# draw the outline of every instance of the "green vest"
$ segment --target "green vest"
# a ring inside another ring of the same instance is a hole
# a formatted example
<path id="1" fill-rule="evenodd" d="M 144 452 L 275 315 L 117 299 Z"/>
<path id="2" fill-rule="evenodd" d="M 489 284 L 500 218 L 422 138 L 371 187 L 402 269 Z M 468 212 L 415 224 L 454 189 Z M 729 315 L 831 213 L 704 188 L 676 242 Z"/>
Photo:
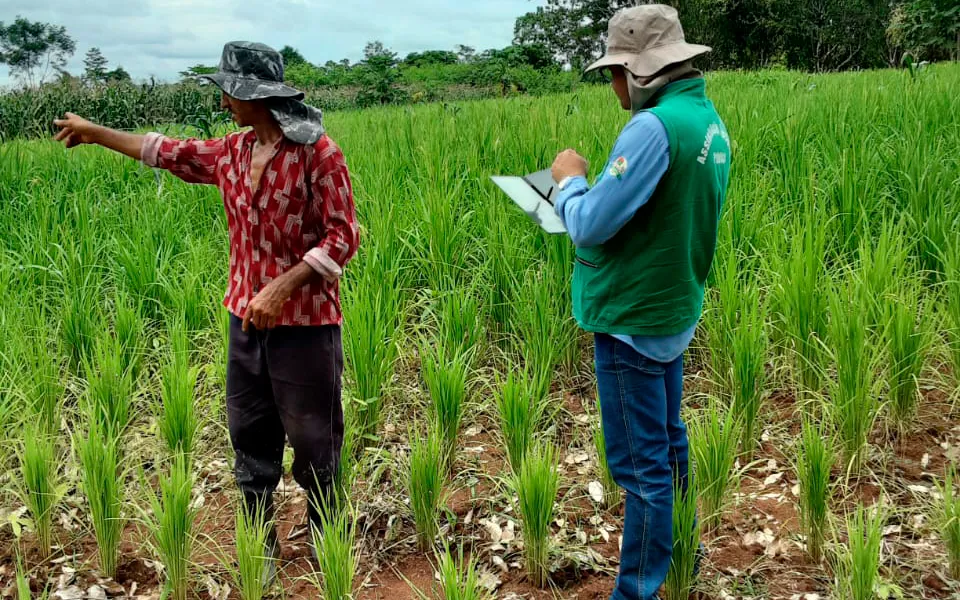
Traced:
<path id="1" fill-rule="evenodd" d="M 668 336 L 687 330 L 699 320 L 702 310 L 705 284 L 715 253 L 718 224 L 729 181 L 730 143 L 726 127 L 705 93 L 705 81 L 699 78 L 675 82 L 661 89 L 645 109 L 660 118 L 668 134 L 670 153 L 669 166 L 651 198 L 617 234 L 602 245 L 577 249 L 572 292 L 575 317 L 582 329 L 596 333 L 653 336 Z"/>

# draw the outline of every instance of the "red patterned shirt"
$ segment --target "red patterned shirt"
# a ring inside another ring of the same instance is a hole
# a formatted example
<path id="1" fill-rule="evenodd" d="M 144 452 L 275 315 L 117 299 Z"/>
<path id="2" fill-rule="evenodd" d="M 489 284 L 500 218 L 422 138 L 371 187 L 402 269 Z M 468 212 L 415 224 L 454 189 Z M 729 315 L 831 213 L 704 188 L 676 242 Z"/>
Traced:
<path id="1" fill-rule="evenodd" d="M 167 170 L 186 182 L 218 186 L 224 202 L 229 228 L 230 279 L 223 303 L 232 314 L 242 318 L 248 304 L 263 287 L 301 261 L 305 261 L 322 276 L 295 292 L 284 306 L 277 325 L 338 325 L 343 322 L 339 294 L 339 280 L 343 269 L 356 252 L 359 238 L 351 183 L 342 151 L 326 134 L 314 145 L 301 145 L 282 138 L 273 157 L 264 167 L 258 187 L 254 192 L 251 178 L 252 156 L 256 139 L 252 130 L 209 140 L 176 140 L 154 133 L 146 135 L 141 158 L 146 165 Z"/>

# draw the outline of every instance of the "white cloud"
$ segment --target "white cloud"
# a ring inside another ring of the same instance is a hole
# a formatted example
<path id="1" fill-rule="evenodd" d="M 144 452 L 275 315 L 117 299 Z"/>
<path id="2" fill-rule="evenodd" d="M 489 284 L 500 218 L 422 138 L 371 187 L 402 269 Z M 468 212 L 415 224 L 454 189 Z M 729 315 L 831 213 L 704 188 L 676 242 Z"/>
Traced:
<path id="1" fill-rule="evenodd" d="M 0 0 L 0 21 L 10 22 L 17 16 L 65 26 L 77 44 L 77 51 L 67 67 L 73 74 L 82 71 L 83 54 L 91 47 L 98 46 L 113 66 L 121 65 L 136 78 L 176 79 L 178 72 L 196 63 L 216 64 L 224 43 L 233 40 L 260 41 L 278 49 L 286 43 L 299 49 L 308 60 L 318 63 L 345 58 L 358 60 L 367 41 L 379 40 L 401 55 L 424 49 L 453 49 L 458 43 L 481 49 L 506 46 L 512 41 L 514 19 L 541 4 L 544 0 L 420 0 L 412 3 L 393 0 L 276 0 L 267 4 L 233 0 Z M 6 70 L 0 66 L 0 84 L 6 83 Z"/>

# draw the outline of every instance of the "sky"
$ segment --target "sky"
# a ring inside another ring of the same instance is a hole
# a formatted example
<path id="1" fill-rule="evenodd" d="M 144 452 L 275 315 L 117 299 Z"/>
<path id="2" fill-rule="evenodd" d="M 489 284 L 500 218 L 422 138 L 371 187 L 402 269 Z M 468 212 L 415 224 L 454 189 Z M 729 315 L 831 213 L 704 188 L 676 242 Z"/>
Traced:
<path id="1" fill-rule="evenodd" d="M 81 73 L 83 56 L 90 47 L 99 47 L 113 68 L 121 64 L 135 79 L 155 78 L 166 81 L 177 80 L 179 71 L 199 63 L 216 65 L 225 42 L 236 40 L 258 41 L 280 49 L 284 44 L 297 48 L 309 61 L 318 63 L 345 58 L 360 60 L 367 41 L 378 40 L 400 55 L 427 49 L 452 49 L 460 43 L 480 50 L 507 46 L 511 43 L 515 18 L 545 3 L 541 0 L 275 0 L 266 3 L 247 0 L 0 0 L 0 21 L 9 23 L 18 16 L 64 26 L 77 44 L 77 51 L 66 68 L 73 74 Z M 5 64 L 0 67 L 0 85 L 11 83 Z"/>

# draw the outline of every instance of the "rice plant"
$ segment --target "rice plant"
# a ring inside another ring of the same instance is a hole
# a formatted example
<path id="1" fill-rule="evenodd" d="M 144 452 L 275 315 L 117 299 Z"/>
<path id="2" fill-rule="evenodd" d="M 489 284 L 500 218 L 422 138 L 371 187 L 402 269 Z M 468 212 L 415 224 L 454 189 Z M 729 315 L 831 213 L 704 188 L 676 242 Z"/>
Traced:
<path id="1" fill-rule="evenodd" d="M 358 451 L 361 447 L 360 433 L 359 428 L 356 424 L 357 414 L 354 404 L 346 403 L 343 408 L 344 414 L 344 428 L 340 454 L 334 479 L 334 486 L 339 498 L 351 498 L 351 491 L 356 478 L 359 460 Z"/>
<path id="2" fill-rule="evenodd" d="M 513 491 L 517 498 L 517 513 L 520 517 L 523 537 L 523 548 L 525 567 L 528 575 L 535 586 L 543 588 L 548 584 L 550 571 L 549 564 L 551 551 L 550 542 L 551 524 L 554 518 L 555 504 L 559 487 L 559 473 L 555 449 L 550 445 L 539 443 L 529 448 L 518 472 L 512 476 Z"/>
<path id="3" fill-rule="evenodd" d="M 761 414 L 767 382 L 766 367 L 768 338 L 766 328 L 766 308 L 759 298 L 759 291 L 755 286 L 741 290 L 739 322 L 732 335 L 731 346 L 734 358 L 732 370 L 733 383 L 732 390 L 732 411 L 741 425 L 741 433 L 740 446 L 746 462 L 751 462 L 762 430 Z"/>
<path id="4" fill-rule="evenodd" d="M 960 581 L 960 496 L 954 486 L 959 482 L 956 465 L 951 463 L 947 468 L 943 483 L 938 486 L 941 498 L 939 502 L 938 510 L 934 520 L 938 525 L 940 532 L 940 536 L 947 550 L 948 563 L 951 575 L 954 580 Z"/>
<path id="5" fill-rule="evenodd" d="M 919 291 L 914 289 L 903 290 L 900 297 L 893 298 L 886 307 L 885 346 L 888 353 L 887 381 L 889 416 L 893 425 L 901 435 L 905 434 L 911 426 L 916 417 L 921 393 L 920 380 L 930 344 L 930 337 L 919 301 Z"/>
<path id="6" fill-rule="evenodd" d="M 179 454 L 171 463 L 168 473 L 161 474 L 159 480 L 159 494 L 150 493 L 150 504 L 152 512 L 151 529 L 153 545 L 164 567 L 166 591 L 173 600 L 186 600 L 189 591 L 191 556 L 194 538 L 193 527 L 198 512 L 193 503 L 193 480 L 186 458 Z"/>
<path id="7" fill-rule="evenodd" d="M 321 581 L 319 586 L 323 600 L 351 600 L 353 596 L 353 583 L 359 563 L 359 552 L 356 541 L 355 516 L 352 509 L 335 511 L 320 511 L 320 524 L 321 532 L 314 532 L 316 547 L 316 557 L 318 561 Z"/>
<path id="8" fill-rule="evenodd" d="M 853 513 L 846 518 L 848 541 L 839 546 L 834 568 L 835 576 L 835 597 L 839 600 L 873 600 L 876 596 L 875 586 L 879 581 L 879 570 L 881 563 L 881 553 L 883 541 L 883 532 L 886 516 L 882 508 L 878 506 L 871 508 L 858 505 Z"/>
<path id="9" fill-rule="evenodd" d="M 17 600 L 47 600 L 49 597 L 49 584 L 44 585 L 43 591 L 38 596 L 32 593 L 29 576 L 23 564 L 23 561 L 18 550 L 16 558 L 15 590 Z"/>
<path id="10" fill-rule="evenodd" d="M 89 361 L 94 349 L 101 327 L 102 318 L 94 296 L 93 292 L 87 288 L 73 289 L 64 299 L 61 309 L 62 313 L 61 333 L 63 342 L 69 353 L 70 365 L 77 371 Z"/>
<path id="11" fill-rule="evenodd" d="M 525 363 L 530 370 L 544 376 L 553 374 L 558 366 L 562 364 L 570 346 L 576 342 L 576 335 L 564 327 L 565 320 L 569 318 L 568 314 L 561 313 L 559 309 L 559 298 L 554 283 L 546 279 L 543 275 L 531 270 L 515 295 L 514 322 L 512 329 L 515 334 L 515 350 L 525 359 Z"/>
<path id="12" fill-rule="evenodd" d="M 185 455 L 189 467 L 198 428 L 198 419 L 195 413 L 195 390 L 199 373 L 199 369 L 190 365 L 188 338 L 181 322 L 176 320 L 170 327 L 171 343 L 171 351 L 166 363 L 161 368 L 161 408 L 158 425 L 162 437 L 171 455 Z"/>
<path id="13" fill-rule="evenodd" d="M 85 496 L 97 543 L 100 571 L 107 577 L 115 577 L 118 561 L 120 540 L 125 522 L 122 508 L 125 502 L 124 479 L 121 469 L 120 439 L 110 429 L 95 418 L 90 418 L 87 430 L 74 436 L 74 442 L 81 466 L 80 488 Z"/>
<path id="14" fill-rule="evenodd" d="M 491 600 L 492 596 L 491 592 L 481 584 L 480 573 L 475 557 L 465 558 L 463 554 L 463 546 L 459 546 L 459 555 L 455 558 L 449 547 L 445 547 L 439 558 L 438 572 L 441 592 L 444 600 Z"/>
<path id="15" fill-rule="evenodd" d="M 738 474 L 734 468 L 737 457 L 737 448 L 741 433 L 741 425 L 732 411 L 726 410 L 714 400 L 702 414 L 691 420 L 690 429 L 691 454 L 695 462 L 695 477 L 698 481 L 699 497 L 702 503 L 704 515 L 703 529 L 708 533 L 713 533 L 718 527 L 722 519 L 724 510 L 730 498 L 730 487 L 736 485 Z"/>
<path id="16" fill-rule="evenodd" d="M 134 381 L 138 377 L 142 365 L 143 341 L 146 331 L 146 326 L 142 313 L 142 301 L 132 298 L 124 292 L 118 291 L 115 300 L 114 331 L 123 357 L 123 364 L 129 365 Z"/>
<path id="17" fill-rule="evenodd" d="M 374 251 L 367 255 L 367 264 L 356 284 L 344 286 L 344 308 L 345 312 L 344 345 L 346 372 L 352 382 L 358 410 L 357 423 L 361 431 L 360 439 L 365 443 L 375 436 L 381 422 L 383 396 L 399 355 L 399 349 L 396 342 L 401 320 L 401 295 L 396 287 L 398 267 L 387 262 Z M 365 293 L 361 290 L 377 289 L 378 293 Z"/>
<path id="18" fill-rule="evenodd" d="M 805 220 L 794 228 L 793 242 L 788 253 L 778 271 L 779 280 L 772 293 L 774 310 L 779 314 L 781 333 L 792 354 L 794 370 L 794 380 L 797 390 L 802 394 L 820 391 L 822 382 L 824 359 L 821 344 L 827 329 L 828 275 L 825 268 L 826 236 L 823 230 L 809 226 L 810 220 Z M 804 218 L 815 218 L 815 214 L 808 214 Z"/>
<path id="19" fill-rule="evenodd" d="M 542 400 L 537 393 L 536 381 L 524 373 L 511 371 L 500 385 L 495 397 L 501 432 L 510 468 L 514 472 L 518 471 L 526 454 L 528 446 L 534 442 L 544 413 Z"/>
<path id="20" fill-rule="evenodd" d="M 255 510 L 251 511 L 240 505 L 235 512 L 235 533 L 236 567 L 234 571 L 235 584 L 242 600 L 262 600 L 270 585 L 269 574 L 275 569 L 275 565 L 270 565 L 276 560 L 267 553 L 272 525 L 264 520 L 264 511 Z"/>
<path id="21" fill-rule="evenodd" d="M 484 322 L 485 316 L 482 306 L 474 290 L 475 286 L 456 289 L 443 295 L 439 304 L 438 317 L 438 345 L 443 349 L 446 360 L 453 361 L 463 358 L 471 367 L 482 354 L 486 335 Z"/>
<path id="22" fill-rule="evenodd" d="M 831 437 L 809 420 L 805 420 L 796 454 L 794 466 L 799 488 L 799 512 L 802 529 L 805 536 L 807 551 L 813 561 L 819 564 L 822 560 L 830 512 L 830 503 L 832 486 L 831 470 L 835 462 L 835 457 Z"/>
<path id="23" fill-rule="evenodd" d="M 614 479 L 607 460 L 606 443 L 602 418 L 593 427 L 593 440 L 595 449 L 597 456 L 597 465 L 604 494 L 604 506 L 609 510 L 613 510 L 620 506 L 622 502 L 622 494 L 621 489 Z M 598 398 L 597 405 L 598 414 L 601 412 L 601 406 Z"/>
<path id="24" fill-rule="evenodd" d="M 124 362 L 124 354 L 116 339 L 105 333 L 97 341 L 91 357 L 85 361 L 84 371 L 88 386 L 80 401 L 85 414 L 96 420 L 106 434 L 116 437 L 122 434 L 129 424 L 131 416 L 130 412 L 134 391 L 133 375 L 129 364 Z"/>
<path id="25" fill-rule="evenodd" d="M 442 435 L 445 462 L 448 468 L 453 467 L 459 433 L 466 407 L 467 393 L 467 363 L 463 357 L 457 357 L 451 360 L 446 360 L 437 352 L 427 351 L 422 354 L 422 368 L 423 378 L 430 394 L 432 414 L 434 421 Z"/>
<path id="26" fill-rule="evenodd" d="M 697 557 L 700 542 L 701 524 L 697 514 L 697 492 L 699 477 L 694 477 L 690 481 L 685 492 L 679 480 L 674 484 L 674 495 L 672 525 L 673 549 L 672 557 L 665 584 L 666 600 L 687 600 L 694 590 L 696 577 Z"/>
<path id="27" fill-rule="evenodd" d="M 440 512 L 445 500 L 447 477 L 449 471 L 446 461 L 447 456 L 441 432 L 437 427 L 432 426 L 425 437 L 412 433 L 410 437 L 411 450 L 406 476 L 407 492 L 410 499 L 410 505 L 416 528 L 418 544 L 422 550 L 426 551 L 433 547 L 439 528 Z"/>
<path id="28" fill-rule="evenodd" d="M 952 370 L 955 381 L 960 383 L 960 243 L 952 242 L 944 254 L 945 280 L 945 307 L 947 315 L 947 339 L 950 352 Z"/>
<path id="29" fill-rule="evenodd" d="M 852 474 L 858 475 L 865 459 L 869 436 L 876 421 L 880 406 L 874 383 L 875 356 L 874 349 L 868 342 L 867 311 L 862 310 L 856 301 L 857 297 L 852 287 L 848 285 L 832 293 L 830 304 L 829 342 L 832 349 L 836 370 L 836 380 L 831 382 L 829 399 L 826 412 L 838 439 L 846 466 Z"/>
<path id="30" fill-rule="evenodd" d="M 53 541 L 53 519 L 56 509 L 66 490 L 59 471 L 60 459 L 57 452 L 55 439 L 46 433 L 43 423 L 26 424 L 23 434 L 23 445 L 20 455 L 21 500 L 28 508 L 40 548 L 45 556 L 50 553 Z"/>

